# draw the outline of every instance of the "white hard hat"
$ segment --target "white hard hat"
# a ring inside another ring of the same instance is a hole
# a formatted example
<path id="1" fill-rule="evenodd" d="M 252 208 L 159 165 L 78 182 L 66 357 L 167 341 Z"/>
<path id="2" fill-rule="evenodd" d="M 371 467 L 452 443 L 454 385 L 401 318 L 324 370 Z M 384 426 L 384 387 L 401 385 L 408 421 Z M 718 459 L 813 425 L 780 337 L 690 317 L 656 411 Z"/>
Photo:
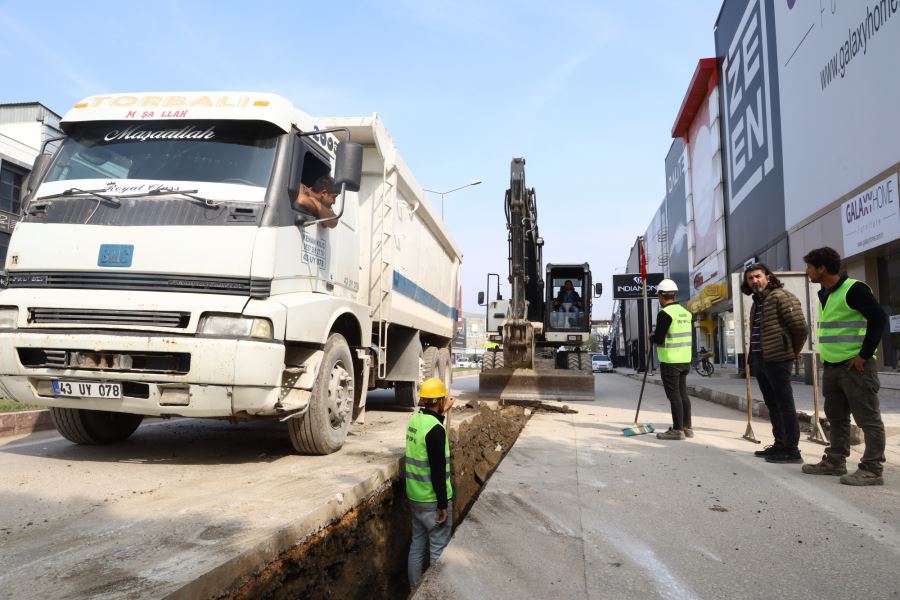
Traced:
<path id="1" fill-rule="evenodd" d="M 657 287 L 657 292 L 672 293 L 677 292 L 678 290 L 677 286 L 673 280 L 669 279 L 663 279 Z"/>

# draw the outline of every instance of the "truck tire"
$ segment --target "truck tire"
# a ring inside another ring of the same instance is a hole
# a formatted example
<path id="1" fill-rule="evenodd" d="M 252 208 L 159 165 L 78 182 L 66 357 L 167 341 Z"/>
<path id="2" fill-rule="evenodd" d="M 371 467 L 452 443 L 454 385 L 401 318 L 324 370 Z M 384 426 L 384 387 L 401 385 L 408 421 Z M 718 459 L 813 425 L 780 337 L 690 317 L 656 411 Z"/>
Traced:
<path id="1" fill-rule="evenodd" d="M 93 445 L 109 444 L 125 440 L 137 429 L 143 419 L 143 415 L 81 409 L 59 408 L 54 407 L 49 409 L 51 418 L 58 432 L 66 439 L 76 444 Z"/>
<path id="2" fill-rule="evenodd" d="M 440 349 L 434 346 L 430 346 L 424 350 L 422 357 L 422 381 L 433 377 L 442 378 L 440 372 Z"/>
<path id="3" fill-rule="evenodd" d="M 417 382 L 409 382 L 401 381 L 394 384 L 395 399 L 398 404 L 403 407 L 415 410 L 418 405 L 419 398 Z"/>
<path id="4" fill-rule="evenodd" d="M 505 360 L 502 351 L 494 352 L 494 368 L 499 369 L 504 368 L 505 364 Z"/>
<path id="5" fill-rule="evenodd" d="M 438 376 L 445 384 L 445 385 L 449 391 L 452 381 L 452 370 L 451 359 L 449 349 L 445 348 L 440 348 L 438 355 Z"/>
<path id="6" fill-rule="evenodd" d="M 581 366 L 580 353 L 572 352 L 567 355 L 567 370 L 581 370 Z"/>
<path id="7" fill-rule="evenodd" d="M 321 366 L 312 390 L 308 409 L 303 415 L 288 420 L 289 435 L 293 446 L 299 453 L 305 454 L 326 455 L 340 450 L 345 440 L 348 426 L 353 412 L 355 383 L 353 361 L 349 346 L 342 335 L 336 333 L 330 335 L 326 343 Z"/>
<path id="8" fill-rule="evenodd" d="M 487 351 L 483 356 L 483 370 L 487 370 L 495 368 L 495 362 L 494 358 L 496 353 L 491 351 Z"/>

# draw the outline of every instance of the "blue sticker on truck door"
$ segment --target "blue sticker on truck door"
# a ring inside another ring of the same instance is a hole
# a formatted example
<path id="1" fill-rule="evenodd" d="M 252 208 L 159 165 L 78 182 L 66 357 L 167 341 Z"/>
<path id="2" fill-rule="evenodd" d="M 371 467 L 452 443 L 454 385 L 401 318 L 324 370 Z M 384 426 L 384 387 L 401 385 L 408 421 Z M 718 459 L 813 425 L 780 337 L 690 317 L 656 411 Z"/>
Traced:
<path id="1" fill-rule="evenodd" d="M 99 251 L 97 266 L 104 267 L 130 267 L 132 264 L 134 246 L 129 244 L 101 244 Z"/>

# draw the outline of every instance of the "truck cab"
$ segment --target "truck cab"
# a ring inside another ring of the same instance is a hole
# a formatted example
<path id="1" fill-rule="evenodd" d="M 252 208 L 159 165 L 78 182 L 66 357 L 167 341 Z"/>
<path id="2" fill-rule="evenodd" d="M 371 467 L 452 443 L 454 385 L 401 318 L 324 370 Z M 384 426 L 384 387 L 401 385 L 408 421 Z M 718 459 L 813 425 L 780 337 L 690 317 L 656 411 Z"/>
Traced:
<path id="1" fill-rule="evenodd" d="M 77 103 L 61 121 L 66 136 L 55 151 L 39 158 L 25 190 L 24 216 L 12 235 L 6 262 L 7 286 L 0 294 L 0 393 L 19 401 L 48 406 L 61 434 L 78 443 L 108 443 L 129 437 L 145 415 L 243 419 L 276 418 L 287 420 L 293 446 L 302 453 L 326 454 L 342 447 L 349 422 L 364 406 L 366 391 L 380 373 L 382 386 L 392 385 L 391 372 L 376 368 L 379 362 L 408 365 L 423 353 L 421 329 L 435 331 L 434 344 L 451 337 L 453 314 L 434 298 L 431 309 L 414 305 L 402 334 L 413 354 L 373 334 L 373 296 L 369 274 L 373 229 L 359 203 L 376 197 L 374 183 L 360 195 L 363 148 L 349 140 L 349 127 L 326 128 L 279 96 L 254 92 L 184 93 L 96 95 Z M 447 243 L 452 260 L 424 266 L 439 271 L 460 263 L 453 241 Z M 318 194 L 321 208 L 297 200 L 307 193 Z M 370 118 L 356 128 L 365 132 L 382 126 Z M 455 280 L 442 283 L 448 298 L 457 293 Z M 408 366 L 393 377 L 415 381 Z M 383 279 L 398 278 L 391 269 L 381 266 Z M 377 159 L 393 147 L 367 150 Z M 314 189 L 323 178 L 333 182 L 328 189 Z M 388 257 L 378 255 L 378 264 L 391 266 Z"/>

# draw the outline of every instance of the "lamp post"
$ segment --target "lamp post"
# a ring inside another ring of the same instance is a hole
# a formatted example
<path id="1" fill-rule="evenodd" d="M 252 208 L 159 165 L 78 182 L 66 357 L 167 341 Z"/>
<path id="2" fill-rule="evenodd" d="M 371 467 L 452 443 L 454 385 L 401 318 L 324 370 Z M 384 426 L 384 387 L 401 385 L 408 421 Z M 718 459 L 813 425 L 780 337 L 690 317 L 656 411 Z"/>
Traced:
<path id="1" fill-rule="evenodd" d="M 476 179 L 469 183 L 452 189 L 444 192 L 422 188 L 427 192 L 439 195 L 441 199 L 441 218 L 443 221 L 444 215 L 443 211 L 444 201 L 443 203 L 444 196 L 453 192 L 469 187 L 478 185 L 482 183 L 481 179 Z"/>

